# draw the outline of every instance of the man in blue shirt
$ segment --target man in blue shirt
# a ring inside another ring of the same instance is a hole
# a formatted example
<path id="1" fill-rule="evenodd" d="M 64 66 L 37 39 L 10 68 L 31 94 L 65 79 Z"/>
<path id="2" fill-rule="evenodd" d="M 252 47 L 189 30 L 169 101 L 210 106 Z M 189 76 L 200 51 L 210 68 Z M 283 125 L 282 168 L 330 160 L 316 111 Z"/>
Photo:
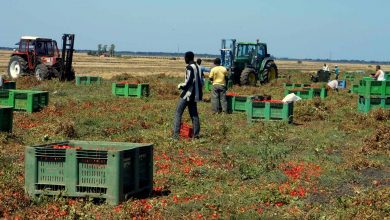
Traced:
<path id="1" fill-rule="evenodd" d="M 198 58 L 196 62 L 200 68 L 202 79 L 202 84 L 204 87 L 204 73 L 208 72 L 207 73 L 211 72 L 210 71 L 210 68 L 205 67 L 201 65 L 202 61 L 202 59 Z"/>
<path id="2" fill-rule="evenodd" d="M 335 73 L 335 79 L 338 80 L 339 74 L 339 69 L 338 65 L 335 65 L 335 71 L 334 69 Z"/>

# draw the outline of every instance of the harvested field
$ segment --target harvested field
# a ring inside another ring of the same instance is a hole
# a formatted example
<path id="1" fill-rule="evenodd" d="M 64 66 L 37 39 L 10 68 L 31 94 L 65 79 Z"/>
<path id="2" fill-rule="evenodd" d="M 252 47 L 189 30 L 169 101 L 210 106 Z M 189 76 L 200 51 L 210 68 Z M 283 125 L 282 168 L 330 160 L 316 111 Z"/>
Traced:
<path id="1" fill-rule="evenodd" d="M 375 110 L 368 114 L 357 113 L 357 95 L 344 90 L 330 92 L 325 100 L 317 99 L 297 102 L 294 106 L 294 122 L 290 124 L 272 121 L 264 121 L 248 125 L 245 113 L 212 115 L 210 102 L 199 103 L 201 126 L 201 139 L 176 141 L 170 139 L 174 112 L 178 96 L 176 85 L 182 81 L 181 75 L 184 68 L 183 60 L 166 60 L 146 58 L 99 58 L 77 53 L 74 63 L 77 74 L 102 76 L 106 79 L 101 86 L 77 86 L 72 82 L 61 83 L 56 80 L 39 82 L 29 76 L 17 80 L 17 89 L 47 90 L 50 94 L 49 106 L 39 112 L 31 114 L 20 112 L 14 113 L 14 130 L 12 134 L 0 133 L 0 218 L 11 219 L 232 219 L 281 219 L 384 219 L 389 216 L 390 189 L 389 148 L 390 110 Z M 154 187 L 152 195 L 146 198 L 132 198 L 120 205 L 113 206 L 93 200 L 56 197 L 28 198 L 24 190 L 24 146 L 68 139 L 106 141 L 154 143 Z M 115 97 L 111 93 L 111 82 L 120 80 L 135 80 L 150 83 L 151 95 L 145 99 Z M 309 73 L 321 67 L 322 63 L 307 63 L 283 62 L 277 62 L 281 75 L 289 76 L 291 82 L 310 83 Z M 284 95 L 283 83 L 288 81 L 284 78 L 261 87 L 243 87 L 235 86 L 230 91 L 244 95 L 271 95 L 273 99 L 282 99 Z M 372 67 L 362 65 L 340 64 L 341 70 L 361 70 L 372 71 Z M 6 72 L 8 52 L 0 51 L 0 72 Z M 205 100 L 210 100 L 210 93 L 205 93 Z M 185 122 L 189 121 L 188 113 L 184 113 Z"/>

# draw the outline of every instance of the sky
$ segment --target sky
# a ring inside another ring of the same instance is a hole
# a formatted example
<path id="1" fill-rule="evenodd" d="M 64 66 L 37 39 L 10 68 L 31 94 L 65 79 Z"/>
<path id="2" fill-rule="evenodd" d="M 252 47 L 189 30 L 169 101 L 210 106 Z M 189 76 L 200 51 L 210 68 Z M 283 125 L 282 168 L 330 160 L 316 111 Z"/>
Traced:
<path id="1" fill-rule="evenodd" d="M 221 38 L 234 38 L 240 41 L 254 42 L 258 39 L 268 44 L 269 52 L 276 57 L 326 59 L 346 59 L 390 61 L 390 0 L 240 0 L 201 0 L 193 1 L 171 0 L 35 0 L 0 0 L 0 46 L 12 48 L 22 35 L 36 35 L 60 40 L 63 33 L 76 33 L 75 49 L 97 49 L 98 44 L 115 44 L 118 51 L 177 52 L 193 51 L 197 53 L 219 54 Z"/>

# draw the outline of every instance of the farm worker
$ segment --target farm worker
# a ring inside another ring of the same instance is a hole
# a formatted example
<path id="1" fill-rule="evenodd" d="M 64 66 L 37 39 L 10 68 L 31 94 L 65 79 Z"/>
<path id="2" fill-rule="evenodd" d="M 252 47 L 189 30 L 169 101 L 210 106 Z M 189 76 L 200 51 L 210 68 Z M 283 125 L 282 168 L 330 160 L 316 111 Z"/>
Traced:
<path id="1" fill-rule="evenodd" d="M 207 72 L 207 73 L 210 72 L 210 68 L 205 67 L 201 65 L 202 61 L 202 59 L 198 58 L 196 62 L 197 64 L 200 68 L 202 79 L 202 86 L 204 86 L 204 73 Z"/>
<path id="2" fill-rule="evenodd" d="M 181 91 L 179 101 L 177 105 L 175 115 L 174 122 L 173 139 L 178 139 L 179 138 L 182 115 L 187 106 L 189 113 L 192 120 L 194 135 L 193 133 L 194 138 L 199 138 L 200 128 L 200 124 L 197 107 L 197 102 L 201 101 L 203 96 L 202 92 L 201 71 L 198 65 L 194 61 L 194 53 L 190 51 L 185 53 L 185 63 L 187 64 L 185 72 L 185 82 L 178 85 L 178 87 Z"/>
<path id="3" fill-rule="evenodd" d="M 381 70 L 381 66 L 379 65 L 377 65 L 376 68 L 376 72 L 374 76 L 374 78 L 378 81 L 385 81 L 385 74 L 383 70 Z"/>
<path id="4" fill-rule="evenodd" d="M 335 65 L 335 71 L 334 69 L 335 73 L 335 79 L 338 80 L 339 74 L 339 69 L 338 65 Z"/>
<path id="5" fill-rule="evenodd" d="M 328 89 L 332 89 L 337 91 L 338 93 L 338 81 L 337 80 L 333 80 L 329 82 L 328 81 L 327 87 Z"/>
<path id="6" fill-rule="evenodd" d="M 324 71 L 329 71 L 329 68 L 327 64 L 325 63 L 322 69 Z"/>
<path id="7" fill-rule="evenodd" d="M 220 108 L 224 113 L 228 113 L 227 111 L 227 107 L 226 90 L 227 92 L 226 83 L 228 73 L 227 69 L 223 66 L 221 66 L 221 59 L 217 57 L 214 61 L 214 63 L 215 67 L 213 67 L 209 75 L 209 79 L 213 82 L 213 87 L 211 99 L 213 113 L 220 113 Z"/>

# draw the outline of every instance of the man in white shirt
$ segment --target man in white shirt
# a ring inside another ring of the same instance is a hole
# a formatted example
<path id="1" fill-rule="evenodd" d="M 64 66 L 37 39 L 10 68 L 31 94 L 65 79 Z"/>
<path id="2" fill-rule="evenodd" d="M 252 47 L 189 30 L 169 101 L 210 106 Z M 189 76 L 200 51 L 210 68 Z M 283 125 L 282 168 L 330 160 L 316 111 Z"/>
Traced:
<path id="1" fill-rule="evenodd" d="M 329 68 L 327 64 L 325 63 L 322 69 L 324 71 L 329 71 Z"/>
<path id="2" fill-rule="evenodd" d="M 376 72 L 374 76 L 374 78 L 378 81 L 385 81 L 385 74 L 383 70 L 381 70 L 381 66 L 379 65 L 377 65 L 376 68 Z"/>

